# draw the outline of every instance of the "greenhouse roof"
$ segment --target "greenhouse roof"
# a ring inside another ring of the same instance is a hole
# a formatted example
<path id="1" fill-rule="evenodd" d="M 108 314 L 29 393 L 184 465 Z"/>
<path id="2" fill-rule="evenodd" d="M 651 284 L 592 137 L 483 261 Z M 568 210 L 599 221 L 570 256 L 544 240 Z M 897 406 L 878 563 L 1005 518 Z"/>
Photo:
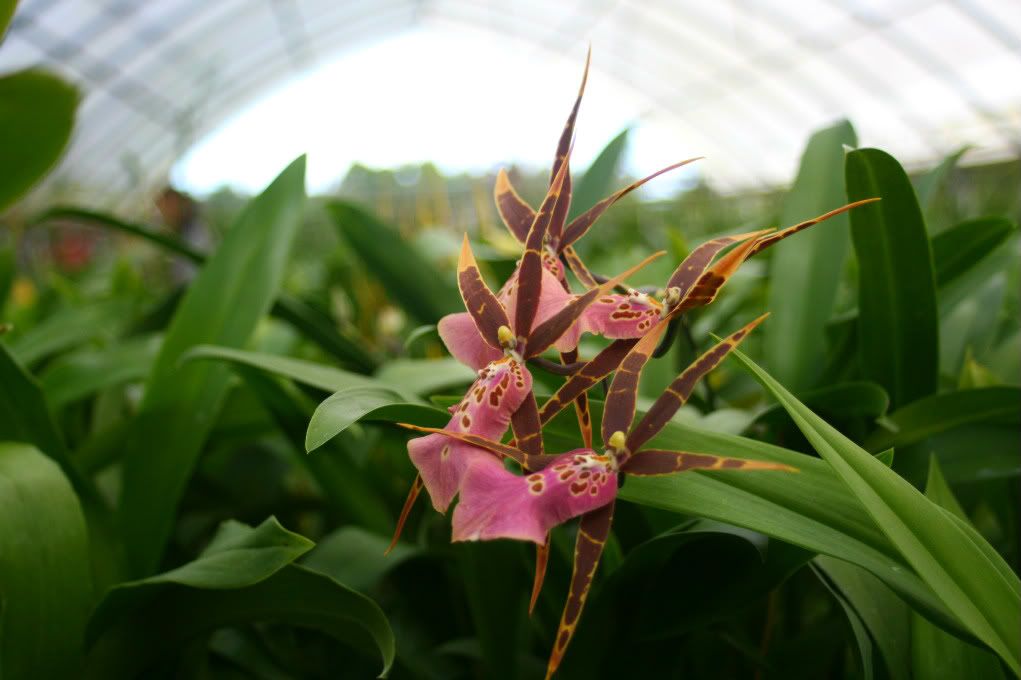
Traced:
<path id="1" fill-rule="evenodd" d="M 758 188 L 789 180 L 808 132 L 839 117 L 853 120 L 862 143 L 886 148 L 908 165 L 927 164 L 967 144 L 973 161 L 1018 156 L 1021 142 L 1021 3 L 1009 0 L 851 0 L 692 2 L 633 0 L 552 3 L 449 0 L 267 0 L 263 2 L 182 0 L 27 0 L 21 3 L 0 52 L 0 72 L 39 63 L 77 83 L 84 94 L 74 139 L 62 163 L 40 191 L 63 191 L 76 201 L 128 210 L 166 183 L 174 162 L 237 114 L 300 75 L 398 35 L 423 32 L 448 42 L 471 37 L 492 51 L 463 58 L 483 65 L 496 54 L 511 55 L 533 68 L 519 74 L 496 72 L 489 84 L 457 82 L 456 74 L 436 74 L 439 107 L 447 100 L 441 87 L 508 93 L 500 108 L 535 107 L 517 84 L 548 76 L 565 96 L 550 105 L 550 130 L 555 134 L 577 82 L 587 44 L 595 48 L 590 90 L 601 89 L 606 101 L 624 101 L 637 131 L 656 130 L 656 146 L 669 150 L 668 157 L 704 155 L 703 173 L 721 188 Z M 360 93 L 356 104 L 372 108 L 374 93 Z M 640 159 L 632 159 L 632 171 L 649 171 Z M 480 111 L 459 111 L 477 120 Z M 528 159 L 492 158 L 493 163 Z M 480 110 L 493 103 L 476 100 Z"/>

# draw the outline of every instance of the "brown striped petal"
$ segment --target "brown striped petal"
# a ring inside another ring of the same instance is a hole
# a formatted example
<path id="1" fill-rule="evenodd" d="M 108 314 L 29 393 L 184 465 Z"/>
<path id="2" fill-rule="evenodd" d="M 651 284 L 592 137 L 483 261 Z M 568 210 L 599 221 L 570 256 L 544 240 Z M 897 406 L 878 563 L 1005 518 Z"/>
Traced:
<path id="1" fill-rule="evenodd" d="M 756 241 L 755 246 L 750 252 L 749 257 L 758 253 L 772 245 L 796 233 L 828 219 L 860 206 L 882 200 L 879 198 L 871 198 L 854 202 L 828 212 L 824 214 L 774 233 L 760 238 Z"/>
<path id="2" fill-rule="evenodd" d="M 698 381 L 721 363 L 726 356 L 759 324 L 769 315 L 764 314 L 729 336 L 703 354 L 677 377 L 653 405 L 627 438 L 627 450 L 634 452 L 658 433 L 690 396 Z"/>
<path id="3" fill-rule="evenodd" d="M 747 233 L 721 237 L 702 243 L 693 250 L 689 254 L 673 272 L 666 285 L 667 289 L 674 287 L 678 288 L 681 298 L 685 297 L 689 291 L 707 269 L 712 261 L 718 253 L 730 245 L 760 236 L 772 230 L 762 230 Z"/>
<path id="4" fill-rule="evenodd" d="M 568 265 L 579 281 L 587 288 L 597 287 L 598 283 L 594 276 L 581 259 L 572 246 L 567 246 L 562 249 L 562 254 Z"/>
<path id="5" fill-rule="evenodd" d="M 611 502 L 582 516 L 579 526 L 576 544 L 573 569 L 568 597 L 559 624 L 547 668 L 546 679 L 549 680 L 560 664 L 576 628 L 585 604 L 589 591 L 612 525 L 615 502 Z"/>
<path id="6" fill-rule="evenodd" d="M 510 232 L 520 243 L 524 244 L 527 238 L 529 230 L 535 218 L 535 211 L 521 198 L 512 185 L 506 171 L 501 168 L 497 175 L 494 191 L 495 203 L 499 214 Z"/>
<path id="7" fill-rule="evenodd" d="M 500 326 L 511 326 L 505 311 L 495 294 L 490 290 L 481 276 L 468 239 L 465 233 L 458 264 L 458 284 L 464 304 L 471 315 L 483 338 L 489 345 L 497 349 L 501 348 L 498 330 Z"/>
<path id="8" fill-rule="evenodd" d="M 618 367 L 628 353 L 637 343 L 639 339 L 621 339 L 613 342 L 600 352 L 576 373 L 570 376 L 558 390 L 545 402 L 540 410 L 540 419 L 543 424 L 547 423 L 559 412 Z"/>
<path id="9" fill-rule="evenodd" d="M 650 449 L 632 454 L 620 468 L 629 475 L 642 476 L 655 476 L 666 475 L 693 469 L 720 470 L 767 470 L 797 472 L 797 468 L 788 465 L 763 461 L 734 458 L 709 454 Z"/>
<path id="10" fill-rule="evenodd" d="M 532 615 L 539 595 L 541 591 L 547 569 L 550 549 L 550 534 L 547 533 L 545 543 L 536 545 L 536 561 L 533 585 L 528 608 L 529 615 Z"/>
<path id="11" fill-rule="evenodd" d="M 596 203 L 593 207 L 577 217 L 566 227 L 560 240 L 561 248 L 572 244 L 582 237 L 600 216 L 617 201 L 649 181 L 667 172 L 700 159 L 700 157 L 685 160 L 666 167 L 629 185 Z"/>
<path id="12" fill-rule="evenodd" d="M 421 475 L 416 475 L 400 514 L 390 543 L 384 552 L 384 556 L 389 554 L 396 545 L 402 532 L 403 528 L 412 508 L 424 485 L 422 480 Z"/>
<path id="13" fill-rule="evenodd" d="M 660 321 L 653 329 L 643 336 L 624 358 L 616 372 L 606 399 L 602 420 L 601 434 L 604 447 L 609 445 L 609 440 L 613 433 L 618 431 L 627 433 L 630 429 L 635 413 L 637 395 L 641 370 L 654 352 L 668 324 Z"/>

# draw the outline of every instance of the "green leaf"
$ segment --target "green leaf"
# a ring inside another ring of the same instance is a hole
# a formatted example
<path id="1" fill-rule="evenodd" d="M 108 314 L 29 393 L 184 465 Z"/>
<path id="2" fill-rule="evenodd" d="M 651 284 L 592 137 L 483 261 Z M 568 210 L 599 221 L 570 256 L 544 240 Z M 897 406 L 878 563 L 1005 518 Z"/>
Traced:
<path id="1" fill-rule="evenodd" d="M 370 639 L 383 658 L 384 676 L 394 659 L 394 637 L 385 616 L 374 602 L 324 575 L 293 564 L 294 560 L 309 550 L 313 543 L 281 527 L 273 517 L 254 529 L 233 521 L 225 523 L 207 548 L 196 560 L 173 570 L 146 579 L 120 584 L 107 594 L 89 621 L 86 641 L 89 648 L 86 678 L 134 678 L 182 648 L 221 627 L 269 621 L 316 628 L 342 641 L 363 647 Z"/>
<path id="2" fill-rule="evenodd" d="M 70 138 L 79 98 L 77 89 L 55 76 L 40 70 L 24 70 L 0 78 L 0 167 L 5 169 L 0 178 L 0 211 L 9 206 L 46 175 L 59 159 Z M 0 19 L 4 18 L 5 10 L 0 12 Z"/>
<path id="3" fill-rule="evenodd" d="M 392 299 L 403 307 L 406 312 L 421 323 L 434 323 L 445 314 L 462 310 L 459 295 L 454 285 L 454 273 L 444 277 L 390 226 L 384 224 L 368 213 L 349 203 L 335 201 L 328 204 L 327 208 L 334 222 L 356 255 L 362 260 L 368 273 L 381 282 Z"/>
<path id="4" fill-rule="evenodd" d="M 220 360 L 239 365 L 254 367 L 268 373 L 288 378 L 297 382 L 329 392 L 334 392 L 356 386 L 370 386 L 380 384 L 375 379 L 320 363 L 284 356 L 209 345 L 199 345 L 183 355 L 181 359 L 182 363 L 205 359 Z"/>
<path id="5" fill-rule="evenodd" d="M 402 391 L 420 395 L 429 395 L 448 388 L 464 387 L 476 379 L 476 372 L 453 358 L 447 357 L 440 359 L 393 359 L 383 364 L 375 376 L 379 382 L 400 387 Z"/>
<path id="6" fill-rule="evenodd" d="M 936 284 L 941 287 L 946 285 L 974 266 L 1007 240 L 1016 229 L 1015 225 L 1005 218 L 990 217 L 965 221 L 933 237 L 931 242 Z"/>
<path id="7" fill-rule="evenodd" d="M 917 678 L 944 678 L 948 680 L 956 678 L 980 678 L 993 680 L 1004 677 L 997 657 L 987 650 L 977 647 L 947 633 L 914 613 L 911 621 L 913 668 Z M 925 496 L 963 522 L 968 523 L 967 517 L 943 477 L 936 460 L 933 456 L 930 460 L 929 476 Z"/>
<path id="8" fill-rule="evenodd" d="M 17 5 L 17 0 L 0 0 L 0 44 L 2 42 L 14 13 Z"/>
<path id="9" fill-rule="evenodd" d="M 84 306 L 64 308 L 22 334 L 13 333 L 8 345 L 12 354 L 24 365 L 31 366 L 49 356 L 98 338 L 111 337 L 121 329 L 130 307 L 122 300 L 109 300 Z"/>
<path id="10" fill-rule="evenodd" d="M 123 383 L 144 379 L 149 373 L 160 346 L 161 338 L 157 336 L 140 336 L 100 350 L 85 350 L 63 355 L 49 364 L 40 376 L 40 382 L 52 406 L 56 409 L 109 387 Z"/>
<path id="11" fill-rule="evenodd" d="M 71 485 L 54 461 L 27 444 L 0 443 L 0 610 L 0 676 L 6 679 L 75 677 L 81 658 L 81 641 L 93 596 L 88 537 L 81 508 Z"/>
<path id="12" fill-rule="evenodd" d="M 342 362 L 363 373 L 369 373 L 376 367 L 377 359 L 363 347 L 362 343 L 339 332 L 329 316 L 298 298 L 281 291 L 271 309 L 271 314 L 291 325 L 330 354 Z M 42 224 L 48 221 L 69 219 L 80 222 L 88 222 L 96 226 L 141 238 L 175 255 L 197 264 L 204 263 L 208 256 L 179 239 L 145 226 L 126 222 L 108 214 L 70 207 L 57 207 L 47 211 L 36 218 L 35 224 Z"/>
<path id="13" fill-rule="evenodd" d="M 847 419 L 852 418 L 864 418 L 871 421 L 885 414 L 889 404 L 889 398 L 884 389 L 874 383 L 859 381 L 833 385 L 805 392 L 798 397 L 809 407 L 833 418 Z M 777 423 L 789 420 L 783 407 L 777 404 L 761 414 L 755 419 L 760 422 Z"/>
<path id="14" fill-rule="evenodd" d="M 1021 414 L 1017 408 L 1021 400 L 1021 388 L 1011 387 L 987 387 L 954 391 L 931 396 L 905 406 L 882 419 L 881 426 L 866 442 L 866 448 L 875 452 L 889 447 L 900 448 L 961 426 L 978 423 L 993 423 L 1021 428 Z"/>
<path id="15" fill-rule="evenodd" d="M 936 203 L 935 199 L 947 181 L 959 160 L 971 147 L 963 146 L 943 159 L 938 165 L 922 176 L 918 182 L 917 192 L 919 199 L 919 203 L 926 215 L 930 215 Z"/>
<path id="16" fill-rule="evenodd" d="M 431 426 L 443 426 L 449 419 L 449 414 L 421 404 L 408 403 L 404 396 L 390 388 L 381 386 L 363 386 L 348 388 L 330 396 L 317 407 L 308 426 L 305 442 L 306 451 L 313 451 L 363 418 L 392 422 L 403 419 L 420 424 L 419 419 L 426 418 Z"/>
<path id="17" fill-rule="evenodd" d="M 982 541 L 961 528 L 961 523 L 942 511 L 906 481 L 811 412 L 770 376 L 739 351 L 733 354 L 772 395 L 782 403 L 821 457 L 829 463 L 911 567 L 970 632 L 996 652 L 1017 675 L 1021 675 L 1021 598 L 1017 597 L 1021 586 L 1015 576 L 1010 580 L 990 556 L 991 548 L 980 548 L 975 541 Z"/>
<path id="18" fill-rule="evenodd" d="M 227 367 L 202 362 L 181 366 L 180 359 L 190 347 L 207 342 L 235 348 L 243 345 L 277 294 L 294 237 L 300 225 L 305 202 L 304 183 L 305 160 L 303 156 L 290 165 L 262 194 L 251 201 L 188 289 L 171 322 L 147 385 L 145 396 L 125 448 L 120 514 L 131 571 L 136 574 L 150 574 L 158 565 L 173 523 L 176 507 L 227 388 Z"/>
<path id="19" fill-rule="evenodd" d="M 355 590 L 369 592 L 385 577 L 386 573 L 406 560 L 417 555 L 421 552 L 405 543 L 399 543 L 386 555 L 390 539 L 354 526 L 347 526 L 336 530 L 322 539 L 303 561 L 304 566 L 327 575 Z"/>
<path id="20" fill-rule="evenodd" d="M 910 610 L 886 585 L 864 569 L 843 561 L 824 556 L 813 558 L 813 569 L 838 600 L 854 626 L 855 618 L 863 625 L 882 654 L 888 676 L 894 680 L 908 680 L 912 677 L 910 662 Z"/>
<path id="21" fill-rule="evenodd" d="M 825 327 L 832 313 L 850 247 L 847 214 L 841 215 L 775 246 L 770 271 L 769 298 L 770 321 L 764 329 L 764 344 L 767 363 L 780 380 L 796 391 L 811 388 L 819 378 L 826 348 Z M 802 156 L 797 178 L 785 199 L 780 225 L 792 225 L 839 207 L 844 201 L 844 146 L 857 146 L 856 133 L 849 122 L 843 121 L 812 134 Z"/>
<path id="22" fill-rule="evenodd" d="M 602 149 L 586 171 L 574 184 L 568 220 L 573 219 L 586 211 L 615 190 L 615 182 L 620 170 L 621 160 L 629 142 L 630 128 L 625 128 Z"/>
<path id="23" fill-rule="evenodd" d="M 851 210 L 852 235 L 859 266 L 859 348 L 864 376 L 887 389 L 894 406 L 900 406 L 935 392 L 938 385 L 938 320 L 932 257 L 924 222 L 908 177 L 895 158 L 877 149 L 860 149 L 849 153 L 846 158 L 847 197 L 853 201 L 876 197 L 883 200 Z"/>

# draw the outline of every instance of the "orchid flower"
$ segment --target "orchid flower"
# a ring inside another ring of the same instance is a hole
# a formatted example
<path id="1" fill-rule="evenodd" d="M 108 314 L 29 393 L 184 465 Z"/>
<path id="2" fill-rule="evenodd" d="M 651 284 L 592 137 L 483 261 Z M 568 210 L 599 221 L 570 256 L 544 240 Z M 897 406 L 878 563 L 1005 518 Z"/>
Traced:
<path id="1" fill-rule="evenodd" d="M 458 268 L 458 286 L 476 334 L 482 338 L 491 354 L 483 355 L 487 360 L 465 397 L 452 411 L 452 418 L 444 431 L 481 434 L 486 437 L 501 438 L 509 423 L 514 424 L 515 432 L 526 428 L 530 434 L 517 436 L 518 446 L 541 456 L 542 450 L 537 406 L 531 390 L 531 377 L 524 365 L 524 361 L 545 351 L 570 327 L 593 301 L 662 253 L 653 256 L 608 282 L 579 296 L 571 296 L 547 318 L 534 324 L 541 305 L 541 266 L 538 248 L 556 210 L 567 169 L 565 162 L 532 225 L 528 243 L 537 246 L 526 250 L 517 275 L 517 296 L 513 310 L 513 323 L 504 305 L 483 281 L 466 235 L 463 242 Z M 456 445 L 437 434 L 411 440 L 408 445 L 409 456 L 419 472 L 402 510 L 391 545 L 395 544 L 412 505 L 423 487 L 427 490 L 436 509 L 443 513 L 456 494 L 467 471 L 475 464 L 492 465 L 492 458 L 471 446 L 460 442 Z"/>
<path id="2" fill-rule="evenodd" d="M 797 471 L 788 465 L 698 453 L 641 448 L 658 433 L 688 399 L 698 381 L 716 366 L 765 318 L 765 314 L 713 346 L 681 373 L 655 402 L 636 427 L 632 428 L 640 373 L 665 329 L 666 322 L 661 322 L 628 352 L 616 373 L 607 398 L 602 422 L 603 454 L 586 447 L 558 455 L 543 455 L 539 460 L 518 449 L 475 435 L 443 431 L 404 424 L 409 429 L 434 433 L 482 448 L 498 457 L 508 457 L 529 466 L 525 475 L 515 475 L 498 466 L 488 465 L 473 466 L 466 474 L 453 520 L 453 540 L 482 540 L 509 538 L 544 544 L 551 528 L 574 517 L 581 516 L 571 585 L 547 669 L 547 678 L 556 670 L 576 627 L 611 526 L 620 476 L 625 473 L 636 476 L 656 476 L 691 470 L 770 470 Z"/>

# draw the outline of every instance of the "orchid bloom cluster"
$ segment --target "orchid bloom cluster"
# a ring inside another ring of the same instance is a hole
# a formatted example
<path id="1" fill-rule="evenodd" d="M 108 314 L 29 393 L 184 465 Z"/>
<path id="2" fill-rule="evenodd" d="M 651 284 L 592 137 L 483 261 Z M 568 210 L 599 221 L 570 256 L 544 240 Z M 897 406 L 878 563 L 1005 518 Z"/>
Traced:
<path id="1" fill-rule="evenodd" d="M 400 516 L 394 543 L 418 494 L 424 486 L 435 509 L 443 513 L 459 495 L 451 524 L 454 541 L 513 539 L 534 542 L 538 547 L 536 575 L 530 606 L 534 606 L 544 576 L 551 528 L 580 516 L 572 581 L 546 674 L 556 671 L 575 629 L 612 522 L 620 475 L 653 476 L 695 469 L 738 470 L 794 470 L 788 466 L 707 454 L 643 448 L 687 401 L 697 383 L 766 317 L 758 318 L 715 345 L 680 374 L 633 428 L 639 375 L 671 323 L 687 310 L 709 304 L 744 260 L 782 239 L 859 204 L 852 204 L 781 231 L 766 230 L 716 238 L 698 246 L 677 266 L 658 297 L 626 288 L 624 280 L 661 253 L 655 255 L 618 276 L 609 279 L 592 274 L 571 247 L 614 202 L 655 176 L 691 161 L 675 164 L 614 193 L 569 223 L 566 219 L 571 197 L 569 161 L 573 130 L 589 70 L 586 62 L 585 77 L 558 144 L 548 193 L 537 211 L 520 198 L 502 171 L 494 189 L 497 207 L 508 229 L 524 245 L 524 253 L 510 279 L 495 293 L 484 283 L 466 235 L 458 265 L 458 284 L 467 312 L 445 316 L 439 323 L 440 336 L 453 356 L 479 372 L 444 429 L 404 426 L 427 434 L 408 441 L 408 452 L 419 473 Z M 555 455 L 543 450 L 542 426 L 569 404 L 576 406 L 584 447 Z M 540 408 L 534 396 L 529 364 L 552 347 L 559 352 L 566 381 Z M 594 450 L 586 391 L 614 372 L 601 423 L 603 454 Z M 577 343 L 584 332 L 601 335 L 613 341 L 588 362 L 578 362 Z M 586 290 L 574 294 L 566 277 L 565 264 Z M 505 458 L 517 461 L 522 475 L 506 469 Z M 499 443 L 510 426 L 514 438 L 511 444 Z"/>

